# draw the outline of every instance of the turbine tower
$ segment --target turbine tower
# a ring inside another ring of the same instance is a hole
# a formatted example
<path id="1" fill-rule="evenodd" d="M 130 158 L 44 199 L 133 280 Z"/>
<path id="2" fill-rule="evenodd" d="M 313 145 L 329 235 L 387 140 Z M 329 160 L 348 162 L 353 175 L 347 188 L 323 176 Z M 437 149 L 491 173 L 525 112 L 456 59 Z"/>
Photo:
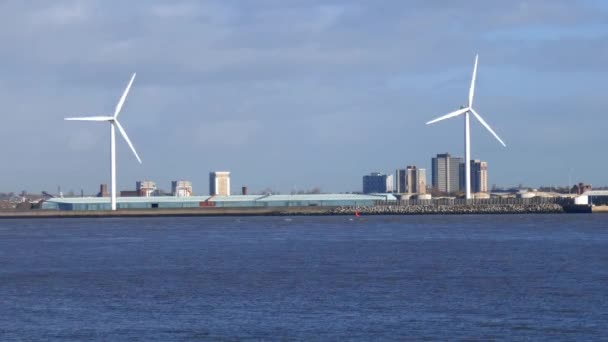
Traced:
<path id="1" fill-rule="evenodd" d="M 440 117 L 426 123 L 427 125 L 464 114 L 465 122 L 465 172 L 466 194 L 466 199 L 471 199 L 471 190 L 470 167 L 470 122 L 469 114 L 472 113 L 475 117 L 505 148 L 506 145 L 481 116 L 477 113 L 473 107 L 473 100 L 475 89 L 475 84 L 478 60 L 478 55 L 476 55 L 471 84 L 469 92 L 468 106 Z"/>
<path id="2" fill-rule="evenodd" d="M 124 103 L 128 93 L 137 73 L 134 73 L 131 78 L 116 107 L 113 116 L 97 116 L 87 117 L 65 118 L 65 120 L 72 121 L 93 121 L 106 122 L 110 123 L 111 131 L 111 142 L 110 146 L 111 152 L 111 210 L 116 210 L 116 155 L 115 130 L 117 127 L 122 136 L 129 146 L 140 164 L 142 163 L 140 158 L 122 126 L 118 120 L 118 116 Z"/>

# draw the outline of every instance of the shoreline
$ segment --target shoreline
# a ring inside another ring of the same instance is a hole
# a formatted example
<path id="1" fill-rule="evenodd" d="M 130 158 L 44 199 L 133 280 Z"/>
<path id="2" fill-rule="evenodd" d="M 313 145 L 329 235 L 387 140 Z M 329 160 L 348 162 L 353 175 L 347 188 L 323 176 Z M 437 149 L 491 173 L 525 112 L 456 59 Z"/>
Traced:
<path id="1" fill-rule="evenodd" d="M 361 215 L 369 216 L 378 215 L 473 215 L 546 214 L 608 212 L 608 207 L 596 208 L 585 206 L 563 206 L 556 204 L 549 204 L 529 205 L 446 205 L 434 206 L 426 205 L 390 206 L 384 205 L 369 207 L 330 207 L 318 206 L 296 207 L 249 207 L 229 208 L 221 207 L 193 208 L 159 209 L 123 209 L 115 211 L 67 211 L 32 209 L 28 210 L 0 210 L 0 219 L 38 218 L 42 219 L 55 218 L 95 218 L 118 217 L 193 217 L 197 216 L 206 217 L 237 216 L 354 216 L 357 212 Z"/>

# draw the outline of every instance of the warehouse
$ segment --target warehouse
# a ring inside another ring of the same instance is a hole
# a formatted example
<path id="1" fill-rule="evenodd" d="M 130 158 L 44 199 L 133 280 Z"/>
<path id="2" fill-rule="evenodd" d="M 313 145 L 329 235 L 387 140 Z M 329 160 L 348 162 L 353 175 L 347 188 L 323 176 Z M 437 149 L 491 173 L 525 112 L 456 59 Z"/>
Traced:
<path id="1" fill-rule="evenodd" d="M 222 207 L 227 208 L 260 207 L 295 207 L 318 206 L 368 206 L 397 200 L 392 194 L 297 194 L 295 195 L 245 195 L 223 196 L 201 196 L 179 197 L 168 196 L 148 197 L 117 197 L 117 209 L 156 209 Z M 74 197 L 72 198 L 50 198 L 42 204 L 42 209 L 51 210 L 72 210 L 81 211 L 110 210 L 110 197 Z"/>
<path id="2" fill-rule="evenodd" d="M 604 190 L 590 190 L 580 195 L 575 198 L 575 204 L 580 205 L 591 205 L 595 206 L 604 205 L 608 205 L 608 191 Z"/>

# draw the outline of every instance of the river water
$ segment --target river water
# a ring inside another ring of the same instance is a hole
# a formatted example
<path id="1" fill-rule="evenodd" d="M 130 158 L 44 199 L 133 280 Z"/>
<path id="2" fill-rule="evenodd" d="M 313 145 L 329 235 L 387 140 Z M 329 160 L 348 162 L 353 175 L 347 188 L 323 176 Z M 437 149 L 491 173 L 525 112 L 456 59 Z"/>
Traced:
<path id="1" fill-rule="evenodd" d="M 608 338 L 608 215 L 560 215 L 450 216 L 405 216 L 347 217 L 137 218 L 0 220 L 0 341 L 66 340 L 79 341 L 101 340 L 106 341 L 133 340 L 158 341 L 187 340 L 416 340 L 491 339 L 600 340 Z"/>

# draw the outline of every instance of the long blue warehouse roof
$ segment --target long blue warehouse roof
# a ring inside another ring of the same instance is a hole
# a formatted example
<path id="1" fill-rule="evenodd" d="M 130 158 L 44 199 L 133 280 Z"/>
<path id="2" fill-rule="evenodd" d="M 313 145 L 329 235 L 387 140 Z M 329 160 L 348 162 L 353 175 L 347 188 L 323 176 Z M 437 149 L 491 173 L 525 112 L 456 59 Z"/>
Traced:
<path id="1" fill-rule="evenodd" d="M 201 196 L 179 197 L 167 196 L 145 197 L 118 197 L 116 202 L 123 203 L 145 203 L 168 202 L 239 202 L 260 201 L 264 202 L 279 201 L 338 201 L 351 200 L 355 201 L 362 200 L 396 200 L 395 196 L 391 194 L 296 194 L 294 195 L 242 195 L 220 196 Z M 60 198 L 56 197 L 47 200 L 47 202 L 56 203 L 89 203 L 93 204 L 110 203 L 110 197 L 70 197 Z"/>

